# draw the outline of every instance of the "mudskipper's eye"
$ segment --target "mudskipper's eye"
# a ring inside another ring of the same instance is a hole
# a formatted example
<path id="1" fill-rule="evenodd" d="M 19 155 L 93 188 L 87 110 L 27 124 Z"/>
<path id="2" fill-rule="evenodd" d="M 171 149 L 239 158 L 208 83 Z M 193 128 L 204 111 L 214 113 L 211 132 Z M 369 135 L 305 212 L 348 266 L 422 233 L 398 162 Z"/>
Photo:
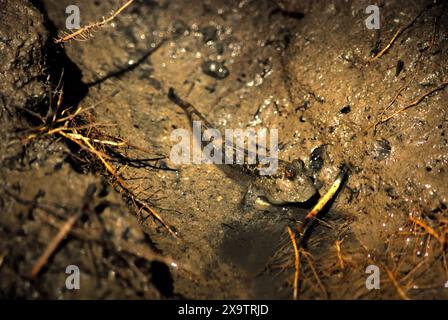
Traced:
<path id="1" fill-rule="evenodd" d="M 297 174 L 297 172 L 294 166 L 290 165 L 288 165 L 285 169 L 285 174 L 286 178 L 290 179 L 291 180 L 295 178 Z"/>

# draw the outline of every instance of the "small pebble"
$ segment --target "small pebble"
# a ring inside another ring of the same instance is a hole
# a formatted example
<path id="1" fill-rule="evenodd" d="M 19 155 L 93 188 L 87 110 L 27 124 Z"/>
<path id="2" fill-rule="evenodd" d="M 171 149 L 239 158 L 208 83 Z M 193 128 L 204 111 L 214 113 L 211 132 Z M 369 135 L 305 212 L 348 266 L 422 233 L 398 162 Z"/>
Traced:
<path id="1" fill-rule="evenodd" d="M 202 71 L 207 75 L 217 79 L 225 79 L 229 74 L 230 73 L 226 66 L 221 62 L 214 61 L 210 60 L 206 60 L 202 65 Z"/>
<path id="2" fill-rule="evenodd" d="M 321 146 L 314 149 L 311 154 L 310 159 L 309 165 L 309 169 L 315 172 L 317 172 L 321 170 L 323 166 L 324 162 L 325 146 Z"/>
<path id="3" fill-rule="evenodd" d="M 345 114 L 347 114 L 351 112 L 351 106 L 349 105 L 347 105 L 343 107 L 340 111 L 340 113 Z"/>

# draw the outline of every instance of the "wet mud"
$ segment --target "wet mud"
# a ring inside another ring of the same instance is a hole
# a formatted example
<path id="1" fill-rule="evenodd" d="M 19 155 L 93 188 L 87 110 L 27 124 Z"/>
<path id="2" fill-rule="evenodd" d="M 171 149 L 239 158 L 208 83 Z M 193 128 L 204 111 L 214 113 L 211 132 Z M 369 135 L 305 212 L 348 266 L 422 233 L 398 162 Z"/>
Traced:
<path id="1" fill-rule="evenodd" d="M 95 30 L 86 41 L 72 41 L 60 46 L 51 41 L 65 30 L 65 8 L 74 1 L 3 0 L 0 19 L 1 117 L 2 127 L 0 185 L 3 190 L 0 199 L 0 297 L 46 298 L 245 299 L 291 299 L 293 289 L 294 251 L 286 229 L 302 221 L 317 199 L 301 204 L 274 206 L 265 205 L 244 210 L 242 204 L 251 179 L 243 174 L 230 175 L 214 164 L 176 165 L 168 158 L 174 142 L 169 138 L 174 129 L 190 129 L 187 115 L 166 96 L 171 86 L 220 129 L 275 128 L 279 133 L 279 158 L 286 161 L 302 158 L 321 196 L 328 191 L 344 163 L 351 172 L 330 208 L 325 209 L 304 246 L 300 261 L 300 299 L 448 299 L 446 245 L 448 210 L 448 153 L 447 130 L 448 90 L 442 84 L 448 82 L 448 11 L 443 1 L 389 1 L 381 3 L 381 27 L 378 31 L 365 28 L 367 1 L 222 1 L 136 1 L 108 25 Z M 131 199 L 121 193 L 115 179 L 96 158 L 72 142 L 51 134 L 23 143 L 27 130 L 35 128 L 51 106 L 48 101 L 63 72 L 65 105 L 92 109 L 83 121 L 94 124 L 108 137 L 120 137 L 141 149 L 124 149 L 111 156 L 110 163 L 135 193 L 141 195 L 179 235 L 175 237 L 156 219 L 135 209 Z M 83 198 L 90 184 L 96 186 L 89 214 L 80 220 L 36 279 L 29 279 L 29 271 L 70 214 L 83 207 Z M 122 5 L 122 1 L 78 1 L 82 24 L 97 21 Z M 78 265 L 81 271 L 81 290 L 65 290 L 66 265 Z M 366 283 L 368 265 L 377 265 L 381 271 L 381 290 L 367 290 Z M 392 38 L 397 30 L 408 26 L 383 56 L 369 62 Z M 404 107 L 408 107 L 382 123 L 377 123 Z M 154 162 L 141 160 L 161 156 L 165 158 Z M 122 159 L 140 159 L 125 164 Z"/>

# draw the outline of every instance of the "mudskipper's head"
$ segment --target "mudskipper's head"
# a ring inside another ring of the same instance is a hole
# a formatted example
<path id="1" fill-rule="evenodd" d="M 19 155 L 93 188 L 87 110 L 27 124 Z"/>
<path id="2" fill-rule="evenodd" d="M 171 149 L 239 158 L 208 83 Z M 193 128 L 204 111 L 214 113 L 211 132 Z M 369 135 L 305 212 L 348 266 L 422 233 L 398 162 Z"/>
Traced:
<path id="1" fill-rule="evenodd" d="M 275 174 L 268 176 L 264 176 L 257 184 L 258 189 L 261 190 L 263 195 L 270 204 L 279 205 L 291 203 L 304 203 L 316 194 L 316 189 L 311 178 L 307 175 L 304 167 L 304 163 L 300 160 L 294 160 L 292 163 L 283 161 L 279 161 L 278 168 Z"/>

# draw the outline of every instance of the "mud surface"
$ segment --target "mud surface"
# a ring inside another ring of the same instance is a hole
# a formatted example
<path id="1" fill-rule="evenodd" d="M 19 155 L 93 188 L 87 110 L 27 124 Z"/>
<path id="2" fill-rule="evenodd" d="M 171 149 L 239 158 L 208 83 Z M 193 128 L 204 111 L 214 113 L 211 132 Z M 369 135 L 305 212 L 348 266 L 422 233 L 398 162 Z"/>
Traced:
<path id="1" fill-rule="evenodd" d="M 313 174 L 321 196 L 329 189 L 344 163 L 350 168 L 350 175 L 340 193 L 314 229 L 301 256 L 300 299 L 351 299 L 448 298 L 446 248 L 448 191 L 447 88 L 442 88 L 382 124 L 371 126 L 448 81 L 448 16 L 444 3 L 387 1 L 381 4 L 381 28 L 376 31 L 365 28 L 367 1 L 136 1 L 111 24 L 94 31 L 87 41 L 71 41 L 60 48 L 50 41 L 65 29 L 65 8 L 74 1 L 2 1 L 1 38 L 2 124 L 6 124 L 0 148 L 2 152 L 0 250 L 0 296 L 34 298 L 250 298 L 291 299 L 295 258 L 286 228 L 303 219 L 313 202 L 302 205 L 276 206 L 243 210 L 241 204 L 250 181 L 243 175 L 230 175 L 215 165 L 175 165 L 168 159 L 172 148 L 171 133 L 176 128 L 191 129 L 183 111 L 169 100 L 166 93 L 171 86 L 220 128 L 278 128 L 281 160 L 301 159 Z M 110 162 L 135 193 L 143 195 L 164 220 L 176 230 L 180 238 L 173 237 L 160 222 L 137 211 L 130 200 L 119 193 L 113 179 L 100 164 L 87 161 L 80 150 L 60 137 L 49 135 L 25 143 L 16 143 L 18 128 L 37 126 L 34 117 L 19 110 L 49 107 L 39 102 L 49 96 L 47 87 L 57 84 L 64 68 L 64 91 L 72 106 L 94 107 L 89 119 L 110 137 L 120 137 L 148 151 L 150 155 L 130 149 L 123 151 L 126 157 L 143 159 L 165 154 L 167 158 L 152 165 L 140 161 L 128 166 L 113 158 Z M 29 271 L 68 216 L 86 205 L 85 196 L 91 184 L 97 190 L 88 202 L 89 212 L 79 223 L 38 277 L 32 281 L 28 278 Z M 119 0 L 77 2 L 81 11 L 81 24 L 99 20 L 121 5 Z M 82 273 L 80 291 L 65 290 L 66 265 L 78 265 Z M 366 266 L 373 264 L 381 269 L 381 290 L 366 290 Z M 397 30 L 408 26 L 416 16 L 416 21 L 403 31 L 385 54 L 368 64 L 373 55 L 386 46 Z M 16 22 L 21 19 L 25 21 L 18 32 Z M 425 225 L 415 226 L 416 219 Z"/>

